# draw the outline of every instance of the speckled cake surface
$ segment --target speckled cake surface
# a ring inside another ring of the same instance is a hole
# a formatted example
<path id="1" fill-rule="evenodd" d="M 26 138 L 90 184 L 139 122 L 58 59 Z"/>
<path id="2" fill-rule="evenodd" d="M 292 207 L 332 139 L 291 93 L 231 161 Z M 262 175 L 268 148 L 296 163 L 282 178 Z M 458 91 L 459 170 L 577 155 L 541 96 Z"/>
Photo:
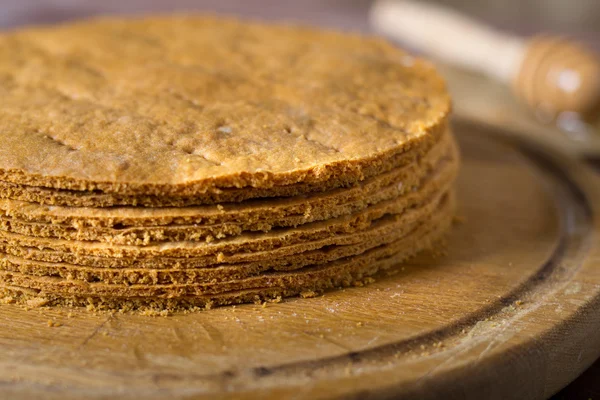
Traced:
<path id="1" fill-rule="evenodd" d="M 412 254 L 434 247 L 450 226 L 455 206 L 453 188 L 460 159 L 449 125 L 450 100 L 442 79 L 428 63 L 411 56 L 380 39 L 293 26 L 271 25 L 201 15 L 89 20 L 63 25 L 22 29 L 0 34 L 0 290 L 10 301 L 36 300 L 39 304 L 72 305 L 128 309 L 149 307 L 167 309 L 230 304 L 314 293 L 367 281 L 378 271 L 392 269 Z"/>

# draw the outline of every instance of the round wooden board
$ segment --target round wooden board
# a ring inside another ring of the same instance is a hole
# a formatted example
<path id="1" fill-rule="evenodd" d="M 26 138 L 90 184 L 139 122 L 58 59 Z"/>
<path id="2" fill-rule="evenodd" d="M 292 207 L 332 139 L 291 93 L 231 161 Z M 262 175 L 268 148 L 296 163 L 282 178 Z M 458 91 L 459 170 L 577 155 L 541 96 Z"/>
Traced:
<path id="1" fill-rule="evenodd" d="M 147 399 L 170 398 L 304 398 L 373 397 L 510 399 L 514 398 L 539 399 L 548 397 L 578 375 L 600 354 L 600 229 L 600 180 L 582 167 L 542 151 L 539 146 L 502 139 L 480 127 L 457 122 L 456 127 L 464 159 L 459 185 L 460 217 L 465 220 L 452 228 L 446 256 L 423 255 L 404 265 L 393 276 L 381 276 L 372 285 L 331 292 L 314 299 L 293 299 L 277 304 L 239 306 L 165 317 L 124 314 L 97 314 L 81 310 L 40 308 L 27 311 L 18 305 L 0 305 L 0 397 L 17 399 L 34 398 L 104 398 Z M 63 324 L 50 328 L 48 321 Z"/>

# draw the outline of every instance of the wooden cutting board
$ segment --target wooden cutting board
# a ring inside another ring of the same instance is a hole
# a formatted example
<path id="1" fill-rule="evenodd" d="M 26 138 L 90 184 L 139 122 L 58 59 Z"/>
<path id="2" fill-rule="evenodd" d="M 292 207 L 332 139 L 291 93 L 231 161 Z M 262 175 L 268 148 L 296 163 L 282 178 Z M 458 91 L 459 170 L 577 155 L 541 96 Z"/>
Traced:
<path id="1" fill-rule="evenodd" d="M 400 268 L 396 275 L 379 277 L 373 285 L 332 292 L 314 299 L 292 299 L 279 304 L 241 306 L 163 317 L 122 314 L 95 314 L 82 310 L 38 308 L 27 311 L 18 305 L 0 305 L 0 398 L 24 399 L 33 398 L 80 399 L 239 398 L 294 399 L 404 397 L 409 398 L 544 399 L 568 383 L 600 355 L 600 179 L 581 166 L 551 154 L 530 143 L 505 139 L 482 127 L 456 123 L 464 160 L 459 186 L 460 217 L 449 238 L 446 256 L 423 255 Z"/>

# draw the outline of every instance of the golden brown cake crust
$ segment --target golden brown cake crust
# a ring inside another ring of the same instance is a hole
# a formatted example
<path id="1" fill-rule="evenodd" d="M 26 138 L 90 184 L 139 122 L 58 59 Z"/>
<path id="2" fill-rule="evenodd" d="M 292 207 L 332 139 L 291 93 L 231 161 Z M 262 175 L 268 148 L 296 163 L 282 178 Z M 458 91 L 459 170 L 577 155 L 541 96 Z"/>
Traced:
<path id="1" fill-rule="evenodd" d="M 32 243 L 17 243 L 0 239 L 0 252 L 8 256 L 13 256 L 36 262 L 78 265 L 82 267 L 91 267 L 97 270 L 101 270 L 118 272 L 122 270 L 173 271 L 212 269 L 214 275 L 226 276 L 223 270 L 230 266 L 239 269 L 254 271 L 269 269 L 279 270 L 289 268 L 295 269 L 321 262 L 322 263 L 362 253 L 367 249 L 386 244 L 410 234 L 416 227 L 437 226 L 439 215 L 449 215 L 439 210 L 444 207 L 439 207 L 434 215 L 424 215 L 422 219 L 415 218 L 415 214 L 397 218 L 387 218 L 358 233 L 336 236 L 310 242 L 278 248 L 273 250 L 229 253 L 219 253 L 211 255 L 183 257 L 160 256 L 150 258 L 140 257 L 121 257 L 117 258 L 91 255 L 75 251 L 54 250 L 34 247 Z"/>
<path id="2" fill-rule="evenodd" d="M 141 308 L 156 303 L 157 308 L 174 310 L 194 306 L 231 304 L 281 296 L 294 296 L 304 291 L 311 292 L 319 292 L 328 289 L 347 286 L 379 272 L 393 267 L 408 257 L 429 248 L 441 238 L 451 223 L 455 201 L 450 195 L 441 219 L 432 227 L 421 226 L 409 236 L 380 247 L 373 248 L 355 256 L 290 271 L 275 271 L 223 282 L 172 284 L 114 284 L 75 279 L 71 275 L 66 279 L 60 275 L 50 276 L 38 276 L 30 269 L 24 274 L 18 265 L 19 261 L 9 257 L 0 266 L 0 294 L 41 298 L 46 300 L 48 304 L 59 304 L 76 305 L 99 304 L 108 308 L 124 308 L 128 302 L 132 302 L 131 308 Z"/>
<path id="3" fill-rule="evenodd" d="M 143 213 L 148 214 L 146 220 L 163 218 L 155 214 L 173 215 L 173 210 L 183 211 L 183 213 L 205 214 L 208 205 L 215 209 L 215 204 L 231 203 L 229 207 L 238 207 L 232 203 L 239 203 L 241 208 L 253 202 L 279 202 L 284 203 L 299 198 L 329 197 L 344 196 L 377 181 L 383 185 L 395 179 L 401 179 L 407 182 L 416 179 L 417 175 L 423 173 L 440 159 L 457 153 L 455 141 L 449 128 L 426 153 L 422 154 L 410 152 L 404 155 L 401 165 L 383 173 L 363 179 L 359 183 L 354 180 L 346 181 L 325 182 L 318 185 L 312 184 L 299 184 L 266 188 L 230 188 L 188 197 L 172 196 L 131 195 L 115 193 L 106 193 L 95 191 L 77 191 L 16 184 L 0 180 L 0 209 L 6 210 L 11 201 L 41 204 L 41 213 L 54 214 L 61 206 L 94 209 L 93 215 L 89 215 L 88 222 L 98 221 L 97 216 L 102 215 L 122 216 L 131 214 L 128 210 L 124 210 L 119 206 L 148 210 Z M 21 204 L 11 209 L 27 209 L 27 205 Z M 159 213 L 152 211 L 158 208 L 164 210 Z M 201 206 L 192 211 L 193 206 Z"/>
<path id="4" fill-rule="evenodd" d="M 246 224 L 284 226 L 277 223 L 287 218 L 300 217 L 301 224 L 344 214 L 335 212 L 337 208 L 354 204 L 353 209 L 358 210 L 382 200 L 402 195 L 422 186 L 431 174 L 450 163 L 454 164 L 458 163 L 458 151 L 453 136 L 449 133 L 424 156 L 418 162 L 366 179 L 355 186 L 297 196 L 260 199 L 235 203 L 181 207 L 151 207 L 119 206 L 100 208 L 51 205 L 44 205 L 34 201 L 26 201 L 7 199 L 0 199 L 0 216 L 19 219 L 23 221 L 67 225 L 80 230 L 91 227 L 119 227 L 123 229 L 130 227 L 142 227 L 189 224 L 208 225 L 242 222 Z"/>
<path id="5" fill-rule="evenodd" d="M 287 26 L 274 26 L 203 16 L 130 19 L 101 19 L 53 27 L 31 28 L 0 35 L 0 179 L 17 184 L 76 190 L 96 190 L 109 193 L 182 196 L 212 192 L 225 188 L 265 188 L 301 184 L 316 184 L 357 180 L 395 168 L 405 152 L 425 153 L 445 130 L 450 103 L 443 81 L 428 63 L 411 57 L 379 39 Z"/>
<path id="6" fill-rule="evenodd" d="M 392 208 L 384 206 L 384 210 L 399 212 L 406 208 L 425 202 L 445 187 L 449 187 L 457 175 L 458 165 L 457 155 L 452 153 L 418 174 L 413 170 L 401 180 L 394 178 L 385 187 L 379 184 L 383 180 L 372 178 L 363 186 L 346 189 L 311 197 L 302 196 L 248 204 L 228 204 L 218 207 L 191 207 L 187 209 L 156 209 L 130 208 L 100 209 L 38 206 L 34 204 L 0 199 L 0 229 L 29 236 L 52 237 L 70 240 L 97 241 L 115 244 L 140 245 L 169 241 L 213 241 L 250 232 L 266 232 L 287 227 L 297 227 L 317 221 L 328 221 L 328 230 L 337 223 L 337 218 L 350 215 L 363 220 L 383 203 L 392 203 Z"/>
<path id="7" fill-rule="evenodd" d="M 8 232 L 0 229 L 0 242 L 14 246 L 34 247 L 42 250 L 63 252 L 103 257 L 147 259 L 151 261 L 161 257 L 195 257 L 229 255 L 240 253 L 260 253 L 264 256 L 284 255 L 307 251 L 327 245 L 337 245 L 349 242 L 357 243 L 371 236 L 367 230 L 384 224 L 396 230 L 431 217 L 436 210 L 439 202 L 445 197 L 448 187 L 418 206 L 405 210 L 401 199 L 381 203 L 361 213 L 340 217 L 330 221 L 322 221 L 302 225 L 296 228 L 277 230 L 265 233 L 249 233 L 212 242 L 181 241 L 177 242 L 159 242 L 145 246 L 112 244 L 95 241 L 66 240 L 53 238 L 37 237 Z"/>
<path id="8" fill-rule="evenodd" d="M 359 221 L 366 221 L 384 214 L 398 213 L 427 201 L 443 187 L 448 187 L 457 174 L 457 164 L 448 162 L 440 170 L 429 175 L 428 179 L 405 190 L 407 194 L 402 196 L 394 196 L 398 191 L 398 185 L 392 185 L 383 192 L 381 198 L 367 199 L 366 206 L 345 205 L 338 209 L 324 210 L 326 217 L 321 217 L 322 214 L 312 212 L 265 222 L 242 221 L 203 225 L 189 224 L 120 228 L 87 227 L 83 229 L 67 225 L 29 222 L 14 218 L 0 217 L 0 230 L 29 236 L 88 241 L 96 241 L 113 244 L 146 246 L 151 244 L 167 242 L 194 241 L 212 242 L 229 237 L 239 236 L 253 232 L 264 233 L 278 229 L 299 227 L 309 223 L 327 221 L 327 230 L 333 232 L 333 228 L 339 226 L 339 218 L 346 218 L 342 225 L 348 226 L 344 229 L 359 225 Z"/>
<path id="9" fill-rule="evenodd" d="M 157 308 L 163 311 L 243 302 L 322 291 L 361 282 L 378 271 L 387 269 L 438 241 L 450 226 L 455 207 L 454 184 L 459 165 L 458 151 L 448 123 L 450 100 L 443 81 L 428 62 L 412 57 L 381 39 L 293 26 L 279 26 L 203 15 L 181 16 L 174 15 L 134 19 L 102 18 L 50 27 L 33 27 L 0 34 L 0 293 L 22 302 L 35 297 L 36 304 L 87 305 L 116 309 Z"/>
<path id="10" fill-rule="evenodd" d="M 211 284 L 259 276 L 268 271 L 296 271 L 310 266 L 327 264 L 337 260 L 355 257 L 376 248 L 392 247 L 398 250 L 402 249 L 411 254 L 421 248 L 425 237 L 438 237 L 452 218 L 452 204 L 450 200 L 440 204 L 434 216 L 417 223 L 406 224 L 396 229 L 387 230 L 385 235 L 375 235 L 370 239 L 357 243 L 346 245 L 332 246 L 285 257 L 271 258 L 256 262 L 245 262 L 233 264 L 215 264 L 197 268 L 153 268 L 145 263 L 142 268 L 107 268 L 99 263 L 89 266 L 65 263 L 47 262 L 5 254 L 0 259 L 0 271 L 15 272 L 38 277 L 50 276 L 90 283 L 101 282 L 109 284 L 142 285 L 161 285 L 176 284 L 180 285 L 197 284 Z M 375 231 L 383 232 L 387 229 L 383 226 L 375 229 Z"/>

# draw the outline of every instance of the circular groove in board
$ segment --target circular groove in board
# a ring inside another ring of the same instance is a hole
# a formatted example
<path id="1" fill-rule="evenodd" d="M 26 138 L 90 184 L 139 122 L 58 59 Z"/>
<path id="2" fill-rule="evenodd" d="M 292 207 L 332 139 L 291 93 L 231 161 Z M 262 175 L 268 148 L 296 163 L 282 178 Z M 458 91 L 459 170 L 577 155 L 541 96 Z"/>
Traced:
<path id="1" fill-rule="evenodd" d="M 67 399 L 80 397 L 163 398 L 257 397 L 277 399 L 293 393 L 298 398 L 330 398 L 362 394 L 423 398 L 456 395 L 473 399 L 485 392 L 491 398 L 545 398 L 567 383 L 600 354 L 600 308 L 599 179 L 581 167 L 542 152 L 525 143 L 500 140 L 482 127 L 459 123 L 455 126 L 465 159 L 459 182 L 459 215 L 466 219 L 450 233 L 447 255 L 438 259 L 426 254 L 406 263 L 397 275 L 380 277 L 371 285 L 334 292 L 312 299 L 294 299 L 278 304 L 252 305 L 158 318 L 131 314 L 95 315 L 84 310 L 36 309 L 26 311 L 13 304 L 0 305 L 0 364 L 0 393 L 15 399 L 50 393 Z M 49 320 L 63 325 L 48 327 Z"/>

